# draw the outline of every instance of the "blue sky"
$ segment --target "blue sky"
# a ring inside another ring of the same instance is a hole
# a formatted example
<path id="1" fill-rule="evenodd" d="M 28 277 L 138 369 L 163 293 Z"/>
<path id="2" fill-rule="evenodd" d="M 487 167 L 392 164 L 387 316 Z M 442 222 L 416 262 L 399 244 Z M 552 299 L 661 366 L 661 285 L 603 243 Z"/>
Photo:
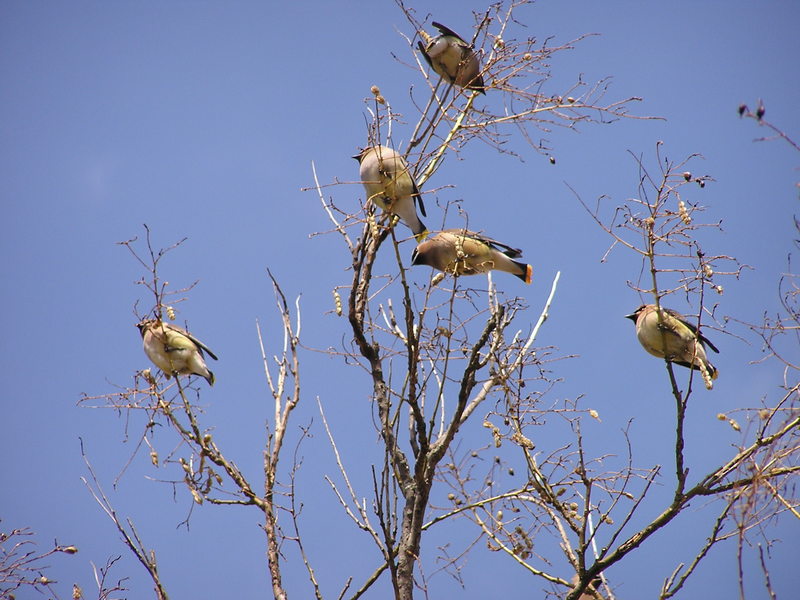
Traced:
<path id="1" fill-rule="evenodd" d="M 144 273 L 118 241 L 142 235 L 147 222 L 158 248 L 189 238 L 163 261 L 161 275 L 176 289 L 200 280 L 178 314 L 221 358 L 213 367 L 219 383 L 201 396 L 217 442 L 257 482 L 266 420 L 271 411 L 254 324 L 259 319 L 274 353 L 281 341 L 267 267 L 291 299 L 302 294 L 304 343 L 311 348 L 341 347 L 347 322 L 332 315 L 332 288 L 349 282 L 349 258 L 337 235 L 309 236 L 330 227 L 315 194 L 300 190 L 312 184 L 311 161 L 323 182 L 358 180 L 358 167 L 351 157 L 366 140 L 364 99 L 377 84 L 396 109 L 415 121 L 407 88 L 425 86 L 401 34 L 414 35 L 395 3 L 261 2 L 5 2 L 0 5 L 0 190 L 5 226 L 1 241 L 3 379 L 0 516 L 3 528 L 31 526 L 43 548 L 53 539 L 80 547 L 76 556 L 53 558 L 52 578 L 92 590 L 90 565 L 122 553 L 116 574 L 129 577 L 130 597 L 147 597 L 149 583 L 79 479 L 87 473 L 80 457 L 79 437 L 108 490 L 133 450 L 122 419 L 114 411 L 78 407 L 81 394 L 99 395 L 131 383 L 135 371 L 149 366 L 136 330 L 133 303 L 151 301 L 134 282 Z M 580 74 L 589 82 L 613 75 L 607 99 L 641 96 L 632 113 L 665 117 L 658 121 L 627 120 L 547 133 L 556 165 L 514 140 L 523 160 L 500 156 L 476 141 L 436 174 L 440 202 L 462 198 L 472 224 L 521 249 L 535 268 L 532 287 L 500 274 L 494 281 L 527 299 L 534 323 L 556 270 L 563 274 L 551 313 L 538 342 L 575 357 L 554 364 L 556 399 L 584 395 L 583 405 L 598 410 L 603 421 L 586 424 L 587 443 L 599 452 L 623 453 L 622 429 L 628 425 L 640 465 L 670 464 L 673 411 L 663 366 L 640 349 L 624 317 L 641 303 L 625 283 L 638 277 L 639 260 L 618 250 L 600 264 L 610 240 L 590 219 L 566 184 L 589 203 L 606 194 L 614 206 L 637 194 L 637 154 L 655 169 L 654 148 L 659 139 L 673 161 L 700 152 L 690 170 L 716 179 L 689 199 L 708 205 L 707 220 L 722 222 L 722 233 L 704 236 L 704 245 L 752 266 L 737 280 L 725 281 L 718 311 L 751 323 L 778 306 L 777 284 L 796 234 L 798 154 L 781 142 L 753 143 L 764 131 L 737 116 L 737 105 L 764 99 L 767 118 L 798 138 L 800 8 L 795 2 L 542 2 L 517 11 L 527 34 L 566 42 L 586 33 L 598 33 L 552 60 L 554 95 Z M 111 496 L 118 511 L 134 520 L 143 538 L 156 552 L 171 597 L 252 597 L 267 590 L 263 537 L 256 512 L 202 506 L 193 510 L 190 531 L 177 527 L 192 507 L 186 491 L 152 481 L 169 475 L 151 467 L 146 452 L 136 457 Z M 364 496 L 370 494 L 369 465 L 381 460 L 370 412 L 368 380 L 336 358 L 308 351 L 303 358 L 304 402 L 294 425 L 312 424 L 313 438 L 301 447 L 306 529 L 323 589 L 331 595 L 343 585 L 341 546 L 349 548 L 356 578 L 372 571 L 379 558 L 343 515 L 321 477 L 336 473 L 315 406 L 318 396 Z M 721 376 L 712 392 L 697 391 L 690 409 L 686 448 L 699 473 L 727 457 L 740 438 L 715 415 L 777 396 L 783 373 L 777 364 L 749 365 L 762 356 L 759 343 L 713 331 Z M 662 532 L 607 575 L 619 598 L 655 597 L 661 580 L 704 540 L 708 509 L 697 503 L 674 530 Z M 433 579 L 432 598 L 457 592 L 466 599 L 538 593 L 541 583 L 493 555 L 468 566 L 464 592 L 442 573 Z M 736 595 L 733 544 L 714 551 L 683 597 Z M 779 538 L 770 561 L 779 598 L 795 585 L 799 522 L 786 518 L 769 535 Z M 480 2 L 427 2 L 419 11 L 467 36 Z M 355 210 L 364 190 L 357 184 L 326 188 L 339 206 Z M 294 598 L 308 596 L 304 572 L 290 567 L 285 578 Z M 424 267 L 409 275 L 420 285 L 429 275 Z M 470 439 L 484 444 L 486 432 L 476 427 Z M 463 540 L 456 526 L 441 536 Z M 411 135 L 396 125 L 398 143 Z M 479 103 L 497 102 L 490 91 Z M 430 199 L 428 213 L 441 214 Z"/>

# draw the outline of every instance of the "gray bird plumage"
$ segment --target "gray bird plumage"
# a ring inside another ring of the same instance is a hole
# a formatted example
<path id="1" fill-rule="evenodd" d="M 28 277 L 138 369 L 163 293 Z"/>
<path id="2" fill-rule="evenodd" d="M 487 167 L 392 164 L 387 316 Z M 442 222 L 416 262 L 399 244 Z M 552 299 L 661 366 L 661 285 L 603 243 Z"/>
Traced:
<path id="1" fill-rule="evenodd" d="M 484 273 L 490 270 L 498 270 L 510 273 L 521 279 L 527 284 L 531 283 L 533 269 L 531 265 L 514 260 L 523 254 L 520 250 L 474 232 L 461 229 L 450 229 L 438 233 L 417 246 L 412 255 L 412 265 L 427 265 L 444 272 L 459 275 L 470 275 Z"/>
<path id="2" fill-rule="evenodd" d="M 426 217 L 424 205 L 415 181 L 404 158 L 392 148 L 380 145 L 366 148 L 354 157 L 360 163 L 360 177 L 366 191 L 368 200 L 372 201 L 383 210 L 397 215 L 413 232 L 418 242 L 427 237 L 428 231 L 417 214 L 415 203 L 419 204 L 420 213 Z"/>
<path id="3" fill-rule="evenodd" d="M 212 359 L 217 360 L 217 356 L 204 344 L 180 327 L 155 319 L 148 319 L 136 324 L 143 339 L 143 347 L 147 356 L 158 368 L 162 370 L 168 379 L 173 375 L 187 375 L 194 374 L 204 377 L 209 384 L 213 386 L 215 379 L 213 372 L 209 370 L 205 362 L 203 352 L 205 351 Z"/>
<path id="4" fill-rule="evenodd" d="M 647 304 L 641 306 L 631 314 L 625 317 L 635 322 L 637 338 L 646 351 L 652 355 L 691 369 L 699 370 L 703 375 L 706 386 L 710 390 L 713 386 L 712 381 L 718 377 L 718 371 L 707 358 L 706 346 L 716 353 L 720 352 L 715 346 L 678 312 L 662 307 L 660 320 L 655 304 Z"/>
<path id="5" fill-rule="evenodd" d="M 481 66 L 477 55 L 472 46 L 453 31 L 440 23 L 434 22 L 431 24 L 440 31 L 440 35 L 434 38 L 429 39 L 425 45 L 422 41 L 418 41 L 418 46 L 427 63 L 446 81 L 466 89 L 478 91 L 485 94 L 485 87 L 481 72 Z"/>

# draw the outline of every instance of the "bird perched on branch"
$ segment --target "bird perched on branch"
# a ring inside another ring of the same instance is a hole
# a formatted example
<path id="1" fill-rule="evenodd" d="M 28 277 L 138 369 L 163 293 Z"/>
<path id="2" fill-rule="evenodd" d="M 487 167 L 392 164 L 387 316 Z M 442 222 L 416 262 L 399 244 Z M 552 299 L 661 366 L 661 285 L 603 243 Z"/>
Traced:
<path id="1" fill-rule="evenodd" d="M 426 43 L 419 41 L 418 46 L 423 56 L 427 62 L 445 81 L 470 90 L 474 90 L 485 94 L 485 85 L 480 72 L 481 68 L 478 57 L 472 46 L 453 31 L 440 23 L 435 22 L 431 24 L 441 32 L 439 36 L 432 38 L 422 31 L 421 34 Z"/>
<path id="2" fill-rule="evenodd" d="M 207 352 L 212 359 L 217 360 L 217 356 L 204 344 L 180 327 L 155 319 L 142 320 L 137 326 L 143 339 L 143 348 L 148 357 L 158 368 L 162 370 L 168 379 L 173 375 L 188 375 L 193 374 L 202 376 L 209 384 L 213 386 L 215 379 L 213 372 L 208 369 L 204 359 L 203 351 Z"/>
<path id="3" fill-rule="evenodd" d="M 419 204 L 420 213 L 426 217 L 424 205 L 415 181 L 404 158 L 392 148 L 380 145 L 366 148 L 352 158 L 360 162 L 360 177 L 366 191 L 367 197 L 383 210 L 397 215 L 413 232 L 418 242 L 422 241 L 429 233 L 417 214 L 415 203 Z"/>
<path id="4" fill-rule="evenodd" d="M 419 244 L 412 253 L 412 265 L 427 265 L 444 272 L 456 275 L 472 275 L 494 270 L 508 272 L 523 280 L 527 284 L 531 283 L 533 269 L 531 265 L 512 260 L 521 256 L 521 251 L 505 244 L 473 232 L 461 229 L 449 229 L 441 232 Z"/>
<path id="5" fill-rule="evenodd" d="M 691 369 L 701 371 L 707 389 L 712 389 L 713 385 L 712 381 L 718 377 L 718 371 L 709 361 L 706 354 L 706 346 L 716 353 L 720 352 L 715 346 L 678 312 L 662 307 L 659 315 L 654 304 L 643 305 L 626 317 L 635 323 L 637 338 L 646 351 L 652 355 Z"/>

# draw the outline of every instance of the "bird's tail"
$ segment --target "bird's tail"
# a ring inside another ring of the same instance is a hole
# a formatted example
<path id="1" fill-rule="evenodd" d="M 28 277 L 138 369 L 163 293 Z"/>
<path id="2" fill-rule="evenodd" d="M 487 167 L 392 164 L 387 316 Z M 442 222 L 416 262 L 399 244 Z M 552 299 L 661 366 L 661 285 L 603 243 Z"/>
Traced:
<path id="1" fill-rule="evenodd" d="M 415 211 L 407 215 L 400 215 L 402 219 L 411 230 L 418 244 L 421 243 L 430 233 L 426 226 L 424 224 L 419 218 Z"/>
<path id="2" fill-rule="evenodd" d="M 429 234 L 428 229 L 420 219 L 416 212 L 415 206 L 412 197 L 408 196 L 400 199 L 394 203 L 392 210 L 395 214 L 413 233 L 418 243 L 424 240 Z"/>
<path id="3" fill-rule="evenodd" d="M 512 273 L 522 280 L 527 284 L 531 284 L 532 281 L 533 269 L 532 265 L 519 262 L 515 261 L 511 261 L 519 268 L 520 272 Z"/>
<path id="4" fill-rule="evenodd" d="M 718 377 L 718 369 L 713 365 L 710 362 L 706 361 L 705 364 L 707 370 L 712 380 L 716 380 Z"/>
<path id="5" fill-rule="evenodd" d="M 209 384 L 211 386 L 213 386 L 215 382 L 215 377 L 214 373 L 210 370 L 206 369 L 207 373 L 207 375 L 203 375 L 203 376 Z"/>

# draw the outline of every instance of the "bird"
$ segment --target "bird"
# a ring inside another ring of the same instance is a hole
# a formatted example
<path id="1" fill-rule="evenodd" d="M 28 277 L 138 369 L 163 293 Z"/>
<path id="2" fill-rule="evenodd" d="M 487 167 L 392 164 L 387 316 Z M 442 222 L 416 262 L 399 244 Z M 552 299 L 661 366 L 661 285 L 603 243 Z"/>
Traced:
<path id="1" fill-rule="evenodd" d="M 678 312 L 664 307 L 661 308 L 661 319 L 654 304 L 644 304 L 631 314 L 624 316 L 635 323 L 637 338 L 646 351 L 652 355 L 691 369 L 701 371 L 707 389 L 713 389 L 712 381 L 718 378 L 718 371 L 707 358 L 706 346 L 716 353 L 720 352 L 715 346 Z"/>
<path id="2" fill-rule="evenodd" d="M 418 40 L 418 46 L 427 63 L 446 81 L 457 86 L 485 94 L 485 87 L 483 79 L 480 73 L 481 67 L 478 57 L 472 46 L 449 28 L 437 22 L 432 22 L 433 26 L 438 29 L 441 35 L 434 38 L 424 35 L 427 43 Z"/>
<path id="3" fill-rule="evenodd" d="M 419 244 L 412 253 L 412 265 L 427 265 L 441 271 L 459 276 L 483 273 L 492 270 L 499 270 L 515 275 L 527 284 L 531 283 L 533 269 L 532 265 L 512 260 L 521 256 L 522 251 L 492 239 L 464 229 L 449 229 L 440 232 Z"/>
<path id="4" fill-rule="evenodd" d="M 419 190 L 406 162 L 402 156 L 391 148 L 381 145 L 366 148 L 352 158 L 360 162 L 360 177 L 369 199 L 383 210 L 397 215 L 413 232 L 418 243 L 428 235 L 428 230 L 417 215 L 415 203 L 419 203 L 419 209 L 423 216 L 427 216 Z"/>
<path id="5" fill-rule="evenodd" d="M 147 356 L 158 368 L 162 370 L 168 379 L 173 375 L 201 375 L 212 387 L 215 381 L 215 376 L 208 368 L 204 359 L 204 350 L 212 359 L 217 360 L 217 356 L 204 344 L 180 327 L 157 319 L 146 319 L 136 325 L 143 339 L 143 347 Z"/>

